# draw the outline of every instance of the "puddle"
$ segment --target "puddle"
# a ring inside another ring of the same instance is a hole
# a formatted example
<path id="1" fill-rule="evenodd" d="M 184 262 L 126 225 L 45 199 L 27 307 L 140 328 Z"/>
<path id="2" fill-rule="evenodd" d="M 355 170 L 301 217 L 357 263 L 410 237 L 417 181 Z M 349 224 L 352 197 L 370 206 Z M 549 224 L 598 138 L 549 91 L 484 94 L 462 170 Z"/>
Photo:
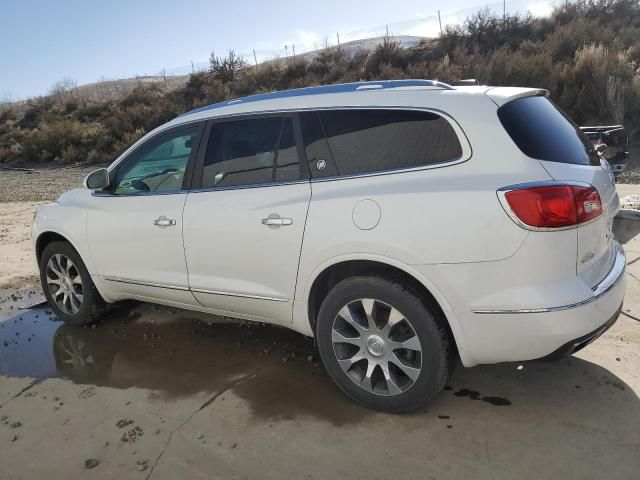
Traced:
<path id="1" fill-rule="evenodd" d="M 233 392 L 247 401 L 254 416 L 267 420 L 289 418 L 302 414 L 312 415 L 339 424 L 356 421 L 371 413 L 347 399 L 333 384 L 319 363 L 312 340 L 286 329 L 262 324 L 225 322 L 217 317 L 215 323 L 183 316 L 190 313 L 146 305 L 139 305 L 133 310 L 119 309 L 106 320 L 95 326 L 81 327 L 66 325 L 56 319 L 47 308 L 25 310 L 0 323 L 0 375 L 41 379 L 56 377 L 68 379 L 75 383 L 120 388 L 136 387 L 152 390 L 151 395 L 168 400 L 203 392 L 219 392 L 239 377 L 255 374 L 251 379 L 236 385 Z"/>
<path id="2" fill-rule="evenodd" d="M 44 309 L 17 311 L 16 315 L 0 323 L 0 374 L 19 377 L 31 377 L 39 379 L 59 376 L 55 364 L 52 360 L 54 356 L 54 346 L 52 340 L 56 330 L 63 324 L 52 315 L 50 310 Z"/>

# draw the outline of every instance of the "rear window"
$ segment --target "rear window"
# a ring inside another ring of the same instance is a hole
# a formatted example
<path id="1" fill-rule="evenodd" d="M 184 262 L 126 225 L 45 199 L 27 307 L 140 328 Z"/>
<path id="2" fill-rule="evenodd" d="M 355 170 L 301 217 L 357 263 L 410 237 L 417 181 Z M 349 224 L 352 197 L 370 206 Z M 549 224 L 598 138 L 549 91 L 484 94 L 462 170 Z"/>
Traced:
<path id="1" fill-rule="evenodd" d="M 516 99 L 504 105 L 498 109 L 498 116 L 503 126 L 511 138 L 525 155 L 536 159 L 555 162 L 585 165 L 601 165 L 598 155 L 590 141 L 570 119 L 561 110 L 545 97 L 539 96 Z"/>
<path id="2" fill-rule="evenodd" d="M 447 120 L 434 113 L 419 111 L 397 110 L 324 110 L 317 112 L 306 112 L 301 115 L 303 137 L 311 173 L 313 177 L 322 177 L 340 175 L 349 175 L 415 167 L 444 162 L 459 158 L 462 154 L 462 148 L 455 132 Z"/>

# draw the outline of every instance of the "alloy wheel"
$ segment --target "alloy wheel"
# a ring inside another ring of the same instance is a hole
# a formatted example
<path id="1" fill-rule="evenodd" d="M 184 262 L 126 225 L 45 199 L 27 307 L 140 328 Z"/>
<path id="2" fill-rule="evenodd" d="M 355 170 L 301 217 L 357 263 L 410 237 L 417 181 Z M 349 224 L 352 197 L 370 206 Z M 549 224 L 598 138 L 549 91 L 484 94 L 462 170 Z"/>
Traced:
<path id="1" fill-rule="evenodd" d="M 392 306 L 379 300 L 362 298 L 351 302 L 341 308 L 334 319 L 331 331 L 333 350 L 339 365 L 352 381 L 367 392 L 385 396 L 394 396 L 405 392 L 413 386 L 420 375 L 422 367 L 422 346 L 414 328 L 408 319 L 398 310 Z"/>
<path id="2" fill-rule="evenodd" d="M 64 313 L 72 315 L 77 313 L 81 307 L 83 299 L 83 285 L 81 275 L 75 264 L 66 256 L 62 254 L 54 254 L 49 260 L 46 267 L 46 283 L 52 298 L 56 304 Z"/>

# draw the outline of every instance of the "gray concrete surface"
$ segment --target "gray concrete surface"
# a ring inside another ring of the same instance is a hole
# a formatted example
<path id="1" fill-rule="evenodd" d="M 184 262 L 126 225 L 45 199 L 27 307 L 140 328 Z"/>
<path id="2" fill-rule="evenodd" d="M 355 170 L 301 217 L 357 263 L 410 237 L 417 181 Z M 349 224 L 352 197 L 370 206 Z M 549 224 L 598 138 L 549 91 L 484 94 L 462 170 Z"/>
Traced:
<path id="1" fill-rule="evenodd" d="M 616 184 L 616 189 L 620 197 L 623 197 L 627 195 L 638 194 L 640 194 L 640 185 L 636 184 Z"/>
<path id="2" fill-rule="evenodd" d="M 623 312 L 616 324 L 602 337 L 576 355 L 554 363 L 522 363 L 456 369 L 447 389 L 424 411 L 408 415 L 389 415 L 372 412 L 353 404 L 334 387 L 316 359 L 312 342 L 294 333 L 260 324 L 230 323 L 224 319 L 143 304 L 123 304 L 95 329 L 64 326 L 44 307 L 19 311 L 18 307 L 39 301 L 40 295 L 31 287 L 3 290 L 0 305 L 0 479 L 183 479 L 190 478 L 251 479 L 314 479 L 358 478 L 449 479 L 577 478 L 637 479 L 640 465 L 640 221 L 617 220 L 614 231 L 627 250 L 627 291 Z M 89 470 L 84 465 L 89 458 L 99 463 Z"/>

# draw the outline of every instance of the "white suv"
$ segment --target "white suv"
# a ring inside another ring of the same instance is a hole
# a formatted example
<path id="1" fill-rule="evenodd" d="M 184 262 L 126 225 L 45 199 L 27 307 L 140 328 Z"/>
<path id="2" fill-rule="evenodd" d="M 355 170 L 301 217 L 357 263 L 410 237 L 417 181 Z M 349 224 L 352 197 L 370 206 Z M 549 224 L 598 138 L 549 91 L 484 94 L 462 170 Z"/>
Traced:
<path id="1" fill-rule="evenodd" d="M 66 192 L 55 203 L 39 208 L 31 231 L 45 295 L 56 314 L 66 322 L 79 325 L 97 320 L 107 303 L 133 299 L 280 325 L 314 337 L 327 372 L 346 394 L 368 407 L 395 412 L 419 408 L 441 392 L 458 357 L 465 366 L 534 359 L 575 351 L 593 340 L 614 322 L 623 302 L 625 257 L 610 230 L 619 205 L 611 170 L 579 130 L 548 98 L 546 90 L 522 88 L 455 87 L 426 79 L 345 84 L 262 94 L 219 103 L 189 112 L 145 135 L 107 168 L 89 174 L 84 188 Z"/>

